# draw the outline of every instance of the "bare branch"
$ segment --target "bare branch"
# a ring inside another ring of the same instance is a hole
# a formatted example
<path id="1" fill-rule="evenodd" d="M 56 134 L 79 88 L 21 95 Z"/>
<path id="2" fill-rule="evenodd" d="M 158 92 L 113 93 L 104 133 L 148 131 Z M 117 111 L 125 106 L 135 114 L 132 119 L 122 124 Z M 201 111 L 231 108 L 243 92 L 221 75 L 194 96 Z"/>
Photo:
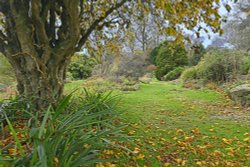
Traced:
<path id="1" fill-rule="evenodd" d="M 113 24 L 119 23 L 120 21 L 119 22 L 118 17 L 116 17 L 108 21 L 104 21 L 103 23 L 98 25 L 97 28 L 99 31 L 103 29 L 103 27 L 107 27 Z"/>

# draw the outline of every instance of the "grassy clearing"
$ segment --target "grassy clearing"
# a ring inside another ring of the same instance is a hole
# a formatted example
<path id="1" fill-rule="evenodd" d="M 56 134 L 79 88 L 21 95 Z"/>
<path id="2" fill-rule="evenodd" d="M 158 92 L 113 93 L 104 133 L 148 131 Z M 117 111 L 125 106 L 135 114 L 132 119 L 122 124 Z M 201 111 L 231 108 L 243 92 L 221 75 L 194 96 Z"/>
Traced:
<path id="1" fill-rule="evenodd" d="M 123 131 L 131 137 L 131 142 L 123 143 L 125 147 L 129 148 L 132 152 L 128 152 L 126 156 L 119 149 L 115 151 L 109 150 L 103 150 L 103 158 L 110 158 L 115 157 L 123 161 L 117 162 L 113 162 L 101 163 L 97 166 L 146 166 L 150 167 L 167 166 L 250 166 L 250 149 L 249 145 L 250 141 L 250 114 L 249 110 L 241 108 L 230 101 L 224 94 L 209 90 L 192 90 L 184 88 L 177 84 L 155 81 L 150 84 L 146 84 L 141 86 L 140 90 L 133 92 L 122 92 L 118 91 L 122 96 L 118 111 L 121 115 L 122 121 L 129 126 Z M 76 81 L 65 85 L 66 94 L 78 88 L 76 96 L 81 95 L 81 90 L 84 86 L 84 81 Z"/>
<path id="2" fill-rule="evenodd" d="M 249 155 L 250 151 L 248 146 L 249 142 L 249 134 L 250 128 L 249 123 L 250 119 L 249 112 L 234 106 L 223 94 L 208 90 L 191 90 L 183 88 L 179 85 L 163 82 L 155 82 L 149 85 L 143 85 L 139 91 L 124 94 L 120 107 L 124 112 L 122 116 L 130 126 L 127 133 L 136 137 L 137 146 L 133 148 L 135 155 L 133 155 L 131 165 L 138 164 L 140 166 L 162 166 L 177 165 L 190 166 L 194 165 L 201 166 L 249 166 Z"/>

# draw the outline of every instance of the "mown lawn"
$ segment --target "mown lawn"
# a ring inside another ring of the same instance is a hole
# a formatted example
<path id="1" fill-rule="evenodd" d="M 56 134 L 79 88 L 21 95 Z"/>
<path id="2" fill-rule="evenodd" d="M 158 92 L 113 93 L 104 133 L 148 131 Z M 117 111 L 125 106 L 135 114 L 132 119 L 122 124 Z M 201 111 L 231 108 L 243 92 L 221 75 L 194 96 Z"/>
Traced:
<path id="1" fill-rule="evenodd" d="M 209 166 L 250 166 L 250 141 L 249 137 L 250 127 L 250 117 L 249 112 L 236 106 L 223 94 L 208 90 L 192 90 L 183 88 L 179 85 L 163 82 L 154 82 L 154 83 L 142 86 L 140 90 L 135 92 L 125 93 L 119 106 L 120 110 L 123 111 L 122 117 L 126 123 L 130 125 L 127 131 L 128 134 L 135 137 L 134 140 L 137 145 L 131 147 L 134 153 L 128 163 L 127 161 L 122 162 L 132 166 L 136 165 L 141 166 Z"/>
<path id="2" fill-rule="evenodd" d="M 109 166 L 107 167 L 124 166 L 139 167 L 184 166 L 234 166 L 238 167 L 250 166 L 250 110 L 236 105 L 230 100 L 229 100 L 225 94 L 205 89 L 197 90 L 193 90 L 184 88 L 179 84 L 155 81 L 150 84 L 142 84 L 140 90 L 133 92 L 125 92 L 115 91 L 115 93 L 121 94 L 121 100 L 119 103 L 117 112 L 119 113 L 121 118 L 118 123 L 129 125 L 124 129 L 124 133 L 129 136 L 127 142 L 118 143 L 128 148 L 132 151 L 125 151 L 121 149 L 109 150 L 104 150 L 102 158 L 117 158 L 119 161 L 100 163 L 97 167 Z M 67 93 L 77 89 L 76 96 L 80 96 L 81 89 L 84 85 L 84 81 L 77 81 L 65 85 L 65 89 Z"/>

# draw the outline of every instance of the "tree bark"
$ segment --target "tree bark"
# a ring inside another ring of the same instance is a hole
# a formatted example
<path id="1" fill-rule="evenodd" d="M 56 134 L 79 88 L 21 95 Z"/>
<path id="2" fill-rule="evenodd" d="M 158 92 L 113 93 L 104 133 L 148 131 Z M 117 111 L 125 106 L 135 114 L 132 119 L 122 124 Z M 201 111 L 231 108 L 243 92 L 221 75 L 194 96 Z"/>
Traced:
<path id="1" fill-rule="evenodd" d="M 34 68 L 23 68 L 21 67 L 26 65 L 24 61 L 21 66 L 13 66 L 14 70 L 17 80 L 17 90 L 19 95 L 31 101 L 31 103 L 35 109 L 40 110 L 46 108 L 51 104 L 56 105 L 58 101 L 62 98 L 63 94 L 64 82 L 66 78 L 67 65 L 67 61 L 60 64 L 55 64 L 51 63 L 46 66 L 44 65 L 47 68 L 42 68 L 38 66 Z"/>

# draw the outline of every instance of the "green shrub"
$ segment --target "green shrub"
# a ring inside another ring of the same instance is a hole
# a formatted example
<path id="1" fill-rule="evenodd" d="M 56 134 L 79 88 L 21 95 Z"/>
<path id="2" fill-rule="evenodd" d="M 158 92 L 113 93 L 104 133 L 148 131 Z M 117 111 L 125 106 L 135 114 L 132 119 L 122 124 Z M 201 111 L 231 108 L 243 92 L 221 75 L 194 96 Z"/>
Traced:
<path id="1" fill-rule="evenodd" d="M 69 81 L 74 80 L 74 78 L 71 72 L 68 71 L 66 74 L 66 78 L 68 82 Z"/>
<path id="2" fill-rule="evenodd" d="M 245 75 L 249 73 L 250 71 L 250 56 L 246 57 L 244 58 L 246 59 L 244 59 L 242 64 L 240 68 L 241 74 Z"/>
<path id="3" fill-rule="evenodd" d="M 69 66 L 68 71 L 72 74 L 67 76 L 70 76 L 77 80 L 80 79 L 86 79 L 90 77 L 93 69 L 96 64 L 97 64 L 95 60 L 93 58 L 86 55 L 76 55 L 73 59 L 70 65 Z"/>
<path id="4" fill-rule="evenodd" d="M 188 64 L 188 60 L 187 53 L 185 49 L 185 48 L 180 45 L 173 45 L 175 44 L 164 42 L 166 43 L 162 44 L 159 50 L 159 52 L 156 58 L 156 64 L 157 68 L 155 73 L 156 77 L 158 80 L 162 80 L 163 76 L 164 76 L 169 72 L 173 70 L 177 67 L 182 67 L 187 65 Z"/>
<path id="5" fill-rule="evenodd" d="M 209 82 L 213 82 L 217 83 L 233 81 L 235 79 L 236 79 L 241 70 L 244 65 L 243 61 L 246 56 L 246 53 L 238 51 L 226 50 L 214 50 L 205 54 L 203 59 L 195 66 L 188 69 L 184 71 L 181 77 L 184 82 L 188 80 L 197 79 L 201 80 L 205 83 Z M 248 69 L 247 66 L 246 64 L 246 69 Z"/>
<path id="6" fill-rule="evenodd" d="M 156 64 L 156 58 L 159 52 L 160 47 L 161 45 L 157 47 L 156 47 L 150 52 L 149 59 L 150 63 L 154 64 L 155 66 Z"/>
<path id="7" fill-rule="evenodd" d="M 37 112 L 28 112 L 30 117 L 27 127 L 23 127 L 22 134 L 28 137 L 21 141 L 17 137 L 17 133 L 8 117 L 4 112 L 6 120 L 13 135 L 16 143 L 11 143 L 7 146 L 1 149 L 0 162 L 0 166 L 56 166 L 60 167 L 81 166 L 93 166 L 94 164 L 103 161 L 99 158 L 100 151 L 106 149 L 116 146 L 112 143 L 117 140 L 121 141 L 124 139 L 120 134 L 120 128 L 114 126 L 110 123 L 115 117 L 114 110 L 116 105 L 110 105 L 113 100 L 111 94 L 109 94 L 104 96 L 100 95 L 94 97 L 88 105 L 82 105 L 76 109 L 68 108 L 71 103 L 71 95 L 65 97 L 58 105 L 56 109 L 49 107 L 46 111 L 42 112 L 43 117 L 38 116 Z M 7 152 L 9 148 L 17 148 L 20 154 L 11 155 Z M 109 107 L 105 107 L 107 103 L 109 100 Z M 91 103 L 94 98 L 95 102 Z M 21 143 L 26 145 L 21 146 Z M 103 118 L 104 115 L 105 119 L 98 119 Z"/>
<path id="8" fill-rule="evenodd" d="M 178 67 L 176 68 L 165 75 L 163 78 L 165 81 L 169 81 L 177 79 L 180 77 L 185 68 L 183 67 Z"/>
<path id="9" fill-rule="evenodd" d="M 184 82 L 188 80 L 198 79 L 197 78 L 197 67 L 195 66 L 193 67 L 191 67 L 186 69 L 182 72 L 181 77 L 182 81 L 184 81 Z"/>
<path id="10" fill-rule="evenodd" d="M 198 63 L 198 72 L 197 74 L 198 78 L 203 79 L 207 82 L 211 81 L 219 83 L 220 82 L 227 82 L 232 80 L 236 77 L 239 72 L 240 64 L 243 58 L 241 53 L 239 52 L 233 52 L 229 50 L 215 50 L 215 51 L 207 53 L 204 57 L 203 62 Z"/>

